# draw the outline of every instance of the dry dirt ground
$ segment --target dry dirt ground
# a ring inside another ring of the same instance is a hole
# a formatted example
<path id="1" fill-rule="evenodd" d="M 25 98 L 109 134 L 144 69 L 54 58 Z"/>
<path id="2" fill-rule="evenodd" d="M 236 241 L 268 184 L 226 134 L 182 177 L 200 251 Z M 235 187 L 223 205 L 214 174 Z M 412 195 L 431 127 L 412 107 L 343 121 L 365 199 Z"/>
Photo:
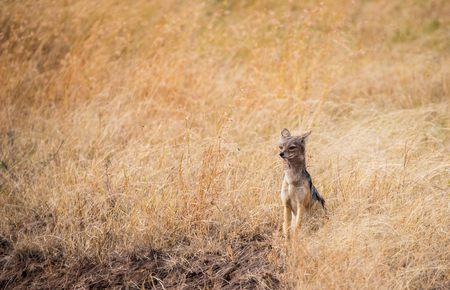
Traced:
<path id="1" fill-rule="evenodd" d="M 102 260 L 95 259 L 91 257 L 67 257 L 62 249 L 55 249 L 50 253 L 45 253 L 37 249 L 13 250 L 9 241 L 3 238 L 1 242 L 0 266 L 2 270 L 0 277 L 0 288 L 65 289 L 81 288 L 87 289 L 122 288 L 139 289 L 143 288 L 162 289 L 209 289 L 214 288 L 227 289 L 284 288 L 277 274 L 280 270 L 273 267 L 267 260 L 271 247 L 265 236 L 242 237 L 231 242 L 226 250 L 211 252 L 198 253 L 187 245 L 174 249 L 159 250 L 147 249 L 129 253 L 125 255 L 111 255 Z"/>

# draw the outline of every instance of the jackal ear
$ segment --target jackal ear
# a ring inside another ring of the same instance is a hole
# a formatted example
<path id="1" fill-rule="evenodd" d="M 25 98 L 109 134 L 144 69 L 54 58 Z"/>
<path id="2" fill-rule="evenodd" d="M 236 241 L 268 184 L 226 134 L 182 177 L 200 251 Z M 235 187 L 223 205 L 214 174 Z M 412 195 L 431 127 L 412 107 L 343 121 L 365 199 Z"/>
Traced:
<path id="1" fill-rule="evenodd" d="M 308 137 L 312 132 L 313 131 L 309 131 L 305 133 L 300 136 L 299 136 L 302 140 L 306 141 Z"/>
<path id="2" fill-rule="evenodd" d="M 291 137 L 291 134 L 289 130 L 285 128 L 281 131 L 281 136 L 284 138 Z"/>

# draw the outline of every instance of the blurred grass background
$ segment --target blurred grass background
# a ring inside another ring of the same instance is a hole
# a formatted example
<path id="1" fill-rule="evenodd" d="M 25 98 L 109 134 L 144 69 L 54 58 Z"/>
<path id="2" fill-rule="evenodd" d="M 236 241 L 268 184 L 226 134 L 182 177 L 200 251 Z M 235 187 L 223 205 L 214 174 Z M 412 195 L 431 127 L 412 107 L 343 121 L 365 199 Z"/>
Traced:
<path id="1" fill-rule="evenodd" d="M 448 1 L 187 1 L 2 1 L 0 10 L 0 232 L 17 249 L 35 248 L 50 252 L 60 249 L 69 257 L 92 256 L 101 261 L 113 253 L 124 255 L 133 249 L 182 247 L 183 251 L 222 251 L 232 240 L 245 235 L 264 234 L 273 251 L 268 257 L 284 287 L 315 289 L 338 288 L 448 288 L 450 272 L 449 200 L 450 96 L 450 6 Z M 279 196 L 283 168 L 276 152 L 279 133 L 284 126 L 297 132 L 313 130 L 307 150 L 309 171 L 331 210 L 330 221 L 308 220 L 294 255 L 285 255 L 280 229 L 282 214 Z"/>

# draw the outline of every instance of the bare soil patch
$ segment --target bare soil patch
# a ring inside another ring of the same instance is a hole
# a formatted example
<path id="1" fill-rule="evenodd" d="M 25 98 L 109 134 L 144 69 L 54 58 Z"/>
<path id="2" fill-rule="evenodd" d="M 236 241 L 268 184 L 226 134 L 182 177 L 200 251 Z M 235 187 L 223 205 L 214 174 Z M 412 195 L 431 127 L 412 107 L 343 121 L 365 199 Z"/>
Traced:
<path id="1" fill-rule="evenodd" d="M 112 255 L 101 261 L 93 257 L 68 257 L 61 251 L 57 249 L 48 253 L 33 248 L 21 249 L 15 249 L 11 246 L 11 242 L 4 238 L 1 239 L 0 262 L 1 271 L 0 278 L 0 288 L 9 289 L 29 288 L 38 289 L 85 288 L 93 289 L 104 288 L 127 288 L 136 289 L 142 287 L 156 289 L 203 289 L 207 288 L 236 289 L 268 289 L 281 288 L 279 276 L 280 269 L 275 269 L 269 262 L 267 257 L 271 250 L 271 246 L 267 238 L 261 235 L 257 235 L 250 237 L 242 237 L 231 242 L 228 248 L 215 252 L 193 252 L 192 249 L 181 248 L 165 250 L 151 249 L 145 249 L 121 255 Z"/>

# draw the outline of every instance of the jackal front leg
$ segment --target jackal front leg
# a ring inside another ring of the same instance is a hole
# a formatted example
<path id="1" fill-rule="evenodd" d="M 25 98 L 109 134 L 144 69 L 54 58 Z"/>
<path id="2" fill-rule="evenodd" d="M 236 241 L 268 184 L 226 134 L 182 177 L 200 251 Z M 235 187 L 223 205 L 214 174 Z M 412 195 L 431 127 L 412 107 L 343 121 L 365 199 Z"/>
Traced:
<path id="1" fill-rule="evenodd" d="M 295 223 L 294 232 L 294 236 L 297 237 L 299 231 L 300 231 L 302 223 L 303 223 L 303 219 L 305 208 L 301 202 L 298 202 L 297 205 L 297 213 Z"/>
<path id="2" fill-rule="evenodd" d="M 284 204 L 284 217 L 283 230 L 285 238 L 287 241 L 290 237 L 289 234 L 289 230 L 291 226 L 292 214 L 291 208 L 290 208 L 288 204 Z"/>

